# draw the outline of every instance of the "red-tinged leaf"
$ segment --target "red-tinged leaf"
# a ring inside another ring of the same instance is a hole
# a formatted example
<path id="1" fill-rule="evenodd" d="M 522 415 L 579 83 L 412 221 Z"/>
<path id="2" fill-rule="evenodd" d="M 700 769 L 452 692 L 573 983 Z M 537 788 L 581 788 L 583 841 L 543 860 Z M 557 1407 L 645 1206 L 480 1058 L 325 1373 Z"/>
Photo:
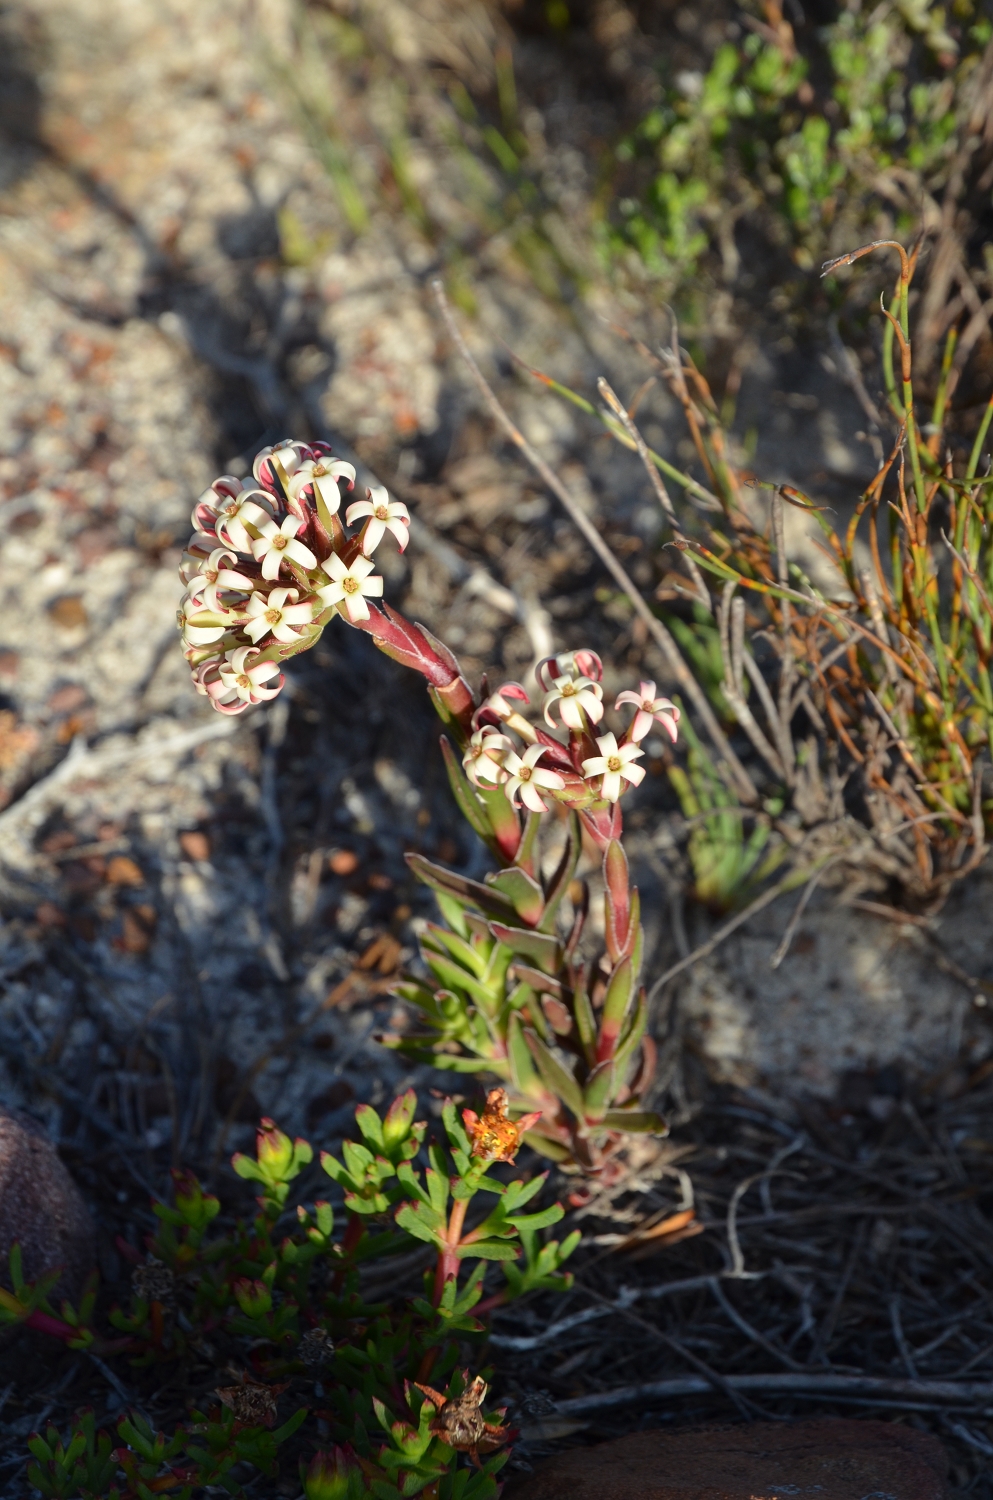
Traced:
<path id="1" fill-rule="evenodd" d="M 607 951 L 615 963 L 627 947 L 630 921 L 630 895 L 628 862 L 622 846 L 618 839 L 613 839 L 608 846 L 604 857 L 603 870 L 605 885 L 605 918 Z"/>
<path id="2" fill-rule="evenodd" d="M 515 866 L 486 877 L 486 883 L 509 899 L 519 918 L 532 928 L 538 927 L 544 913 L 545 899 L 541 885 L 521 867 Z"/>
<path id="3" fill-rule="evenodd" d="M 426 884 L 446 895 L 474 904 L 485 914 L 498 920 L 512 920 L 515 915 L 512 905 L 506 898 L 486 885 L 456 874 L 428 860 L 423 855 L 408 853 L 404 858 L 416 876 Z"/>

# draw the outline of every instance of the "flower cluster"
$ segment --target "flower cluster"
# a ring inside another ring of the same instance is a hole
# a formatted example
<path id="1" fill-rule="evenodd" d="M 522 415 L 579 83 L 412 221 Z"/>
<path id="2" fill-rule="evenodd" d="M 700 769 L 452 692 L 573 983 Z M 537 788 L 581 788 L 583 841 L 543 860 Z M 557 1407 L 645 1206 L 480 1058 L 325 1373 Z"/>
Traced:
<path id="1" fill-rule="evenodd" d="M 523 686 L 509 682 L 487 696 L 473 716 L 471 737 L 463 755 L 463 769 L 477 788 L 502 786 L 511 803 L 537 813 L 547 810 L 545 793 L 576 807 L 594 801 L 617 803 L 627 785 L 638 785 L 646 775 L 643 767 L 635 763 L 644 755 L 640 744 L 657 721 L 675 742 L 680 711 L 669 699 L 657 695 L 655 682 L 642 681 L 638 692 L 626 691 L 619 695 L 613 707 L 635 706 L 635 716 L 619 743 L 612 731 L 593 737 L 593 729 L 604 717 L 601 658 L 588 649 L 548 657 L 536 667 L 536 677 L 543 690 L 543 719 L 552 728 L 563 727 L 569 731 L 568 745 L 531 724 L 517 706 L 530 704 Z M 510 728 L 528 743 L 521 755 L 506 731 Z"/>
<path id="2" fill-rule="evenodd" d="M 280 661 L 313 645 L 335 613 L 355 626 L 370 622 L 369 600 L 383 596 L 383 579 L 374 573 L 373 553 L 389 529 L 403 551 L 408 541 L 409 512 L 378 485 L 347 506 L 344 525 L 340 515 L 343 493 L 354 488 L 355 469 L 334 457 L 324 443 L 285 442 L 263 450 L 256 458 L 251 482 L 226 475 L 215 481 L 195 505 L 192 518 L 195 529 L 179 570 L 187 589 L 177 617 L 195 686 L 221 713 L 234 714 L 277 695 L 284 683 Z"/>

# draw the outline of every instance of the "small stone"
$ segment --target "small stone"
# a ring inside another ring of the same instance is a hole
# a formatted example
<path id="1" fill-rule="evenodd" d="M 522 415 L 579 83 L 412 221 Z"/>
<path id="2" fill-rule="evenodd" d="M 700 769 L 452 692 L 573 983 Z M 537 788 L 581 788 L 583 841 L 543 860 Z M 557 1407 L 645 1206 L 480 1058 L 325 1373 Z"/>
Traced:
<path id="1" fill-rule="evenodd" d="M 681 1432 L 642 1431 L 595 1447 L 573 1450 L 543 1461 L 532 1474 L 507 1487 L 504 1500 L 778 1500 L 787 1495 L 808 1495 L 820 1500 L 861 1500 L 868 1496 L 885 1496 L 887 1500 L 948 1500 L 946 1455 L 936 1437 L 896 1424 L 838 1419 L 755 1424 Z"/>
<path id="2" fill-rule="evenodd" d="M 205 862 L 209 860 L 211 851 L 210 841 L 206 834 L 199 830 L 187 830 L 179 834 L 179 843 L 183 853 L 190 860 L 194 862 Z"/>
<path id="3" fill-rule="evenodd" d="M 347 876 L 355 872 L 359 864 L 358 856 L 351 849 L 338 849 L 331 852 L 328 859 L 328 863 L 332 873 L 340 877 Z"/>
<path id="4" fill-rule="evenodd" d="M 146 882 L 142 871 L 134 860 L 124 855 L 117 855 L 109 860 L 104 877 L 108 884 L 119 886 L 140 887 L 144 886 Z"/>
<path id="5" fill-rule="evenodd" d="M 48 1141 L 41 1127 L 27 1116 L 0 1107 L 0 1284 L 10 1288 L 9 1255 L 14 1242 L 20 1245 L 24 1280 L 29 1282 L 58 1267 L 64 1273 L 49 1297 L 57 1308 L 61 1297 L 77 1303 L 95 1260 L 94 1229 L 86 1204 L 52 1144 Z"/>
<path id="6" fill-rule="evenodd" d="M 53 601 L 48 607 L 48 613 L 57 626 L 65 630 L 73 630 L 78 629 L 88 624 L 88 615 L 81 598 L 77 596 L 64 596 Z"/>

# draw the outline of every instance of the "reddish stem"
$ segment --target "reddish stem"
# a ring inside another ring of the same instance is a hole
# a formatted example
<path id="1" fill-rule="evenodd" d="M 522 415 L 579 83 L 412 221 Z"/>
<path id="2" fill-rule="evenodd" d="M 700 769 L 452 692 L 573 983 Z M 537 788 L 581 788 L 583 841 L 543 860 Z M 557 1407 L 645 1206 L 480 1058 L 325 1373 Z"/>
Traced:
<path id="1" fill-rule="evenodd" d="M 447 1281 L 457 1279 L 460 1261 L 456 1252 L 461 1240 L 462 1231 L 468 1204 L 468 1199 L 455 1200 L 450 1216 L 443 1248 L 439 1252 L 435 1281 L 433 1303 L 435 1307 L 439 1306 Z"/>
<path id="2" fill-rule="evenodd" d="M 347 1259 L 357 1247 L 365 1232 L 365 1226 L 361 1215 L 351 1212 L 347 1220 L 346 1230 L 341 1243 L 342 1256 Z M 348 1264 L 341 1264 L 335 1272 L 332 1284 L 333 1293 L 337 1294 L 341 1291 L 348 1268 Z"/>

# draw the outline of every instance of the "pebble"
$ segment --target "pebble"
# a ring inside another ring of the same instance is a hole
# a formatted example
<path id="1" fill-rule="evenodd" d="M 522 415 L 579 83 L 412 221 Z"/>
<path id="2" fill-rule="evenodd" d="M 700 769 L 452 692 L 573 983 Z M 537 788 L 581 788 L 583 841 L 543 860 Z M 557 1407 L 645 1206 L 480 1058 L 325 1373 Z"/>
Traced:
<path id="1" fill-rule="evenodd" d="M 21 1246 L 23 1279 L 28 1282 L 57 1267 L 64 1271 L 50 1298 L 56 1310 L 62 1297 L 77 1303 L 85 1282 L 95 1262 L 94 1232 L 90 1214 L 79 1190 L 43 1130 L 28 1116 L 0 1107 L 0 1283 L 10 1288 L 9 1255 L 14 1242 Z"/>

